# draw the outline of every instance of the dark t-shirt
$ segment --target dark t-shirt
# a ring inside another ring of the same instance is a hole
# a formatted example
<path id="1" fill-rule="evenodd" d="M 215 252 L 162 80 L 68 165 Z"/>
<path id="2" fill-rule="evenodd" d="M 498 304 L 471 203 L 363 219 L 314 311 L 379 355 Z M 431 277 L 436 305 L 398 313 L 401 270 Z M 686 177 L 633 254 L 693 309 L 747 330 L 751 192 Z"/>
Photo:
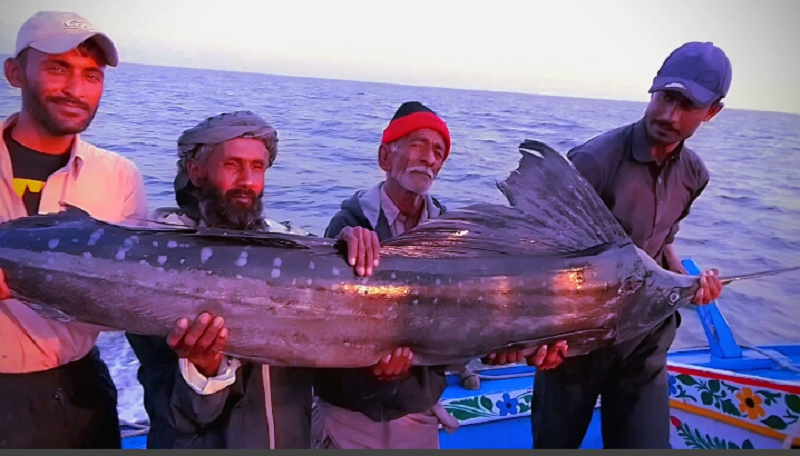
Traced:
<path id="1" fill-rule="evenodd" d="M 29 216 L 38 214 L 42 191 L 50 175 L 64 167 L 69 162 L 70 156 L 69 149 L 62 154 L 56 155 L 42 153 L 23 146 L 13 139 L 11 135 L 11 129 L 6 129 L 3 134 L 3 138 L 9 151 L 13 172 L 13 188 L 22 199 L 26 207 Z"/>

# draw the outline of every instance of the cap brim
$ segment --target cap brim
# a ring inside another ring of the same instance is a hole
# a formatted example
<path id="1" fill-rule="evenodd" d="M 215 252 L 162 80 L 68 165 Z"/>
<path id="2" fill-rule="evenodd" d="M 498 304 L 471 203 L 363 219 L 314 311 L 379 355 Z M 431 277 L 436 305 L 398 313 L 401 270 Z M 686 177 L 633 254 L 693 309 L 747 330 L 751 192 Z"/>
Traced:
<path id="1" fill-rule="evenodd" d="M 91 32 L 80 30 L 76 30 L 61 33 L 55 36 L 33 42 L 28 46 L 42 52 L 50 54 L 61 54 L 72 50 L 88 39 L 93 38 L 104 52 L 108 66 L 115 67 L 118 65 L 118 53 L 116 47 L 111 39 L 103 33 Z"/>
<path id="2" fill-rule="evenodd" d="M 717 96 L 714 92 L 709 90 L 690 80 L 679 78 L 661 77 L 663 78 L 656 78 L 649 92 L 651 93 L 661 91 L 675 91 L 679 92 L 688 98 L 696 105 L 703 108 L 710 106 L 716 100 Z"/>

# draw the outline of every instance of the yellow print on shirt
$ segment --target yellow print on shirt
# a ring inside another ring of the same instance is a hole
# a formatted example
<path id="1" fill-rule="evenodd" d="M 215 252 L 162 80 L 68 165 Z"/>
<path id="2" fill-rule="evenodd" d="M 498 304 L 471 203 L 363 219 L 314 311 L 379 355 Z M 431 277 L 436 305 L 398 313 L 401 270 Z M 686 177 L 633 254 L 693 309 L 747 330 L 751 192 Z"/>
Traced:
<path id="1" fill-rule="evenodd" d="M 13 181 L 13 187 L 15 191 L 21 199 L 25 195 L 27 190 L 31 193 L 41 193 L 46 183 L 42 181 L 28 179 L 14 178 Z"/>

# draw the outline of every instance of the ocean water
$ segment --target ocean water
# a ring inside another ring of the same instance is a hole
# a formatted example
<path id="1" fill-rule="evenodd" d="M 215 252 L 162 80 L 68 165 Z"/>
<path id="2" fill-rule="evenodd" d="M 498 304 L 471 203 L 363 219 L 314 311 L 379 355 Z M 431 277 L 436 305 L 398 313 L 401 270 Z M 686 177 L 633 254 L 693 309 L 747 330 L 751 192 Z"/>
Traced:
<path id="1" fill-rule="evenodd" d="M 279 130 L 280 149 L 275 166 L 268 171 L 264 198 L 267 216 L 280 221 L 289 220 L 320 236 L 341 202 L 357 190 L 375 184 L 383 177 L 376 160 L 381 132 L 402 101 L 420 100 L 443 116 L 451 128 L 452 152 L 431 192 L 451 209 L 477 202 L 506 203 L 494 184 L 515 169 L 520 157 L 517 147 L 526 137 L 543 141 L 563 152 L 605 131 L 638 120 L 644 112 L 644 103 L 580 99 L 273 76 L 269 75 L 123 64 L 109 73 L 100 111 L 84 137 L 98 146 L 112 150 L 132 159 L 143 173 L 151 208 L 174 204 L 172 184 L 176 167 L 176 141 L 181 132 L 203 119 L 223 111 L 246 109 L 259 113 Z M 726 110 L 704 127 L 688 143 L 702 156 L 711 172 L 712 182 L 683 224 L 676 243 L 680 255 L 694 258 L 704 268 L 717 267 L 724 275 L 800 265 L 800 185 L 797 178 L 800 165 L 800 115 Z M 734 284 L 724 291 L 720 306 L 740 344 L 800 342 L 800 278 L 795 273 Z M 131 421 L 145 419 L 141 388 L 136 379 L 137 360 L 122 334 L 103 334 L 99 343 L 119 390 L 120 418 Z M 706 345 L 704 333 L 694 313 L 686 310 L 674 349 Z M 4 117 L 19 109 L 19 91 L 0 83 L 0 114 Z"/>

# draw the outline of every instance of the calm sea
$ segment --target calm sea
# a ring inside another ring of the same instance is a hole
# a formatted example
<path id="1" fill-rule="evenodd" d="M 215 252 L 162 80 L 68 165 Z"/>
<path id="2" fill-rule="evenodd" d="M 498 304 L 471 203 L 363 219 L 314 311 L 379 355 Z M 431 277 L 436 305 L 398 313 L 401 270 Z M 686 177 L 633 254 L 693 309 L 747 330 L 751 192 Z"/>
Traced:
<path id="1" fill-rule="evenodd" d="M 415 87 L 124 64 L 110 73 L 99 113 L 84 137 L 97 145 L 120 153 L 134 161 L 144 175 L 151 207 L 173 205 L 172 183 L 176 166 L 176 139 L 183 130 L 220 111 L 247 109 L 261 114 L 278 129 L 281 142 L 276 166 L 268 171 L 265 198 L 268 216 L 279 221 L 290 220 L 320 235 L 343 199 L 350 197 L 355 190 L 375 184 L 383 176 L 376 162 L 381 131 L 402 101 L 419 100 L 443 115 L 452 130 L 453 150 L 432 191 L 451 209 L 477 202 L 506 203 L 494 184 L 516 168 L 520 157 L 516 147 L 526 138 L 542 140 L 563 152 L 605 131 L 639 119 L 646 106 L 641 103 L 546 97 L 518 94 Z M 683 225 L 676 244 L 681 255 L 693 257 L 703 268 L 716 267 L 728 274 L 800 265 L 800 185 L 797 178 L 800 165 L 800 115 L 728 110 L 702 128 L 689 144 L 702 156 L 711 172 L 712 182 Z M 725 291 L 720 305 L 740 344 L 800 342 L 800 276 L 790 274 L 735 284 Z M 142 391 L 136 379 L 137 360 L 121 334 L 104 334 L 100 343 L 120 392 L 120 416 L 131 421 L 147 418 L 141 403 Z M 687 311 L 674 348 L 705 345 L 705 335 L 693 313 Z M 0 115 L 5 116 L 19 109 L 19 91 L 0 83 Z"/>

